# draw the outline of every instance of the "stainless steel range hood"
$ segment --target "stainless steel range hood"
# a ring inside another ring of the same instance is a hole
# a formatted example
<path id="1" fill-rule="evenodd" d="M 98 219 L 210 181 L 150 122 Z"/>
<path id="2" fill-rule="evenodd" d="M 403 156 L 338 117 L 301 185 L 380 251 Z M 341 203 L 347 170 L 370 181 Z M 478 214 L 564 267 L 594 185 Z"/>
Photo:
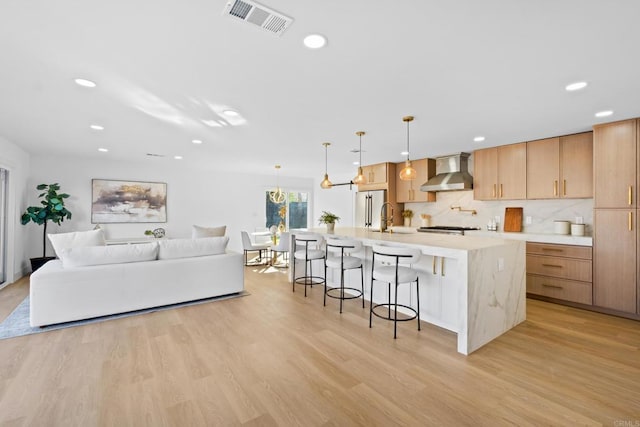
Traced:
<path id="1" fill-rule="evenodd" d="M 468 172 L 468 158 L 471 154 L 462 152 L 458 154 L 436 158 L 436 174 L 420 187 L 420 190 L 425 192 L 444 191 L 469 190 L 473 188 L 473 178 Z"/>

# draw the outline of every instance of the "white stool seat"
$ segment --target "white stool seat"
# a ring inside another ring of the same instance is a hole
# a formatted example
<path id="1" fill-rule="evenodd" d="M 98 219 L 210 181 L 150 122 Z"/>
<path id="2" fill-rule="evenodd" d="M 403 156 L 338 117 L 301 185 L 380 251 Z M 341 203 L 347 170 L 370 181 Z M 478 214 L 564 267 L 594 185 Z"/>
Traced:
<path id="1" fill-rule="evenodd" d="M 315 249 L 308 249 L 307 251 L 303 250 L 299 250 L 294 253 L 294 257 L 297 259 L 301 259 L 302 260 L 306 259 L 310 260 L 323 259 L 325 255 L 325 252 L 321 250 Z"/>
<path id="2" fill-rule="evenodd" d="M 345 256 L 343 259 L 339 256 L 328 256 L 326 262 L 327 267 L 332 268 L 344 268 L 345 270 L 358 268 L 362 265 L 362 261 L 360 258 L 352 256 Z M 343 260 L 344 264 L 341 264 Z"/>
<path id="3" fill-rule="evenodd" d="M 373 274 L 373 279 L 389 283 L 395 283 L 396 279 L 396 266 L 382 266 L 374 269 Z M 411 268 L 402 266 L 397 266 L 398 279 L 398 283 L 402 283 L 413 282 L 417 280 L 418 276 L 417 271 Z"/>

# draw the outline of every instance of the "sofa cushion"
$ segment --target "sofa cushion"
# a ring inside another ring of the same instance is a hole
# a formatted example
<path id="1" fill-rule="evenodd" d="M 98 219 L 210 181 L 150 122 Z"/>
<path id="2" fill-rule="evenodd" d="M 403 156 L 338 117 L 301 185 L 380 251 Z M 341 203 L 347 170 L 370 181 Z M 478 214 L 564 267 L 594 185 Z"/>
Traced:
<path id="1" fill-rule="evenodd" d="M 150 243 L 101 246 L 95 246 L 68 248 L 62 249 L 59 256 L 62 262 L 64 268 L 111 264 L 151 261 L 157 259 L 158 251 L 158 245 L 155 241 Z"/>
<path id="2" fill-rule="evenodd" d="M 98 229 L 89 231 L 52 234 L 48 234 L 49 239 L 57 256 L 61 258 L 61 250 L 68 248 L 75 248 L 91 246 L 102 246 L 106 245 L 103 230 Z"/>
<path id="3" fill-rule="evenodd" d="M 226 226 L 212 227 L 204 227 L 193 225 L 192 230 L 192 238 L 194 239 L 198 238 L 213 237 L 221 237 L 225 235 L 226 230 Z"/>
<path id="4" fill-rule="evenodd" d="M 159 247 L 158 259 L 169 259 L 204 256 L 221 254 L 225 253 L 229 238 L 225 236 L 221 237 L 211 237 L 192 239 L 178 239 L 160 240 Z"/>

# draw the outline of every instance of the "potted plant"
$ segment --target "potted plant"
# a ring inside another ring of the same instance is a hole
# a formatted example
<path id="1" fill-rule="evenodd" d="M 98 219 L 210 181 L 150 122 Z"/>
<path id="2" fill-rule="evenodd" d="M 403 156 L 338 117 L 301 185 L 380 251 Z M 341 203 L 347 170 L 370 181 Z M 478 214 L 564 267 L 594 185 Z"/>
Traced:
<path id="1" fill-rule="evenodd" d="M 332 213 L 323 210 L 322 214 L 319 219 L 319 224 L 326 224 L 327 228 L 327 232 L 331 233 L 334 231 L 335 223 L 339 221 L 340 219 L 338 216 Z"/>
<path id="2" fill-rule="evenodd" d="M 411 220 L 413 216 L 413 211 L 409 209 L 406 209 L 402 211 L 402 216 L 404 219 L 404 226 L 409 227 L 411 226 Z"/>
<path id="3" fill-rule="evenodd" d="M 58 183 L 52 184 L 41 184 L 36 187 L 38 191 L 43 191 L 39 196 L 41 206 L 32 206 L 28 207 L 21 217 L 21 223 L 24 225 L 33 222 L 39 225 L 44 225 L 42 242 L 43 246 L 43 252 L 42 257 L 35 258 L 31 258 L 32 271 L 35 271 L 47 262 L 56 257 L 46 257 L 46 246 L 47 224 L 50 221 L 59 225 L 66 219 L 71 219 L 72 215 L 70 211 L 68 211 L 64 205 L 64 200 L 70 196 L 65 193 L 58 193 L 60 187 Z"/>

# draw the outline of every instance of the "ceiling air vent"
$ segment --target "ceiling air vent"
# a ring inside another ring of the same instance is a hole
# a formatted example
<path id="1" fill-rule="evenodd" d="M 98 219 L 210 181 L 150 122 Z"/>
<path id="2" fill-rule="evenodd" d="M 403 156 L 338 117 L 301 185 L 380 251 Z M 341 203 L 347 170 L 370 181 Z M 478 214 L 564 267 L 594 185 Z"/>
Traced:
<path id="1" fill-rule="evenodd" d="M 257 26 L 273 34 L 280 36 L 292 23 L 293 19 L 279 13 L 255 2 L 239 0 L 231 0 L 226 5 L 223 14 L 240 19 Z"/>

